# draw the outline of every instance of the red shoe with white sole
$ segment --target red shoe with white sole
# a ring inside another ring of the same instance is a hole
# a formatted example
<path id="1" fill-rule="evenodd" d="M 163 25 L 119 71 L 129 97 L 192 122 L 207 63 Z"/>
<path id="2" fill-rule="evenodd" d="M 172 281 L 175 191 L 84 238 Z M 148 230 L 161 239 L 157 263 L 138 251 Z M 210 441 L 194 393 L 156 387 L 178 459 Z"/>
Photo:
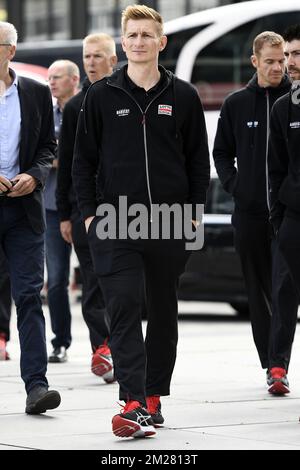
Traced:
<path id="1" fill-rule="evenodd" d="M 92 358 L 91 369 L 94 374 L 103 378 L 107 383 L 111 383 L 115 381 L 114 375 L 113 364 L 111 353 L 109 346 L 105 342 L 105 344 L 99 346 L 93 354 Z"/>
<path id="2" fill-rule="evenodd" d="M 287 373 L 285 369 L 279 367 L 275 367 L 270 369 L 270 371 L 268 371 L 267 379 L 268 387 L 269 385 L 268 391 L 270 394 L 277 395 L 283 395 L 289 393 L 290 393 L 289 384 L 287 377 Z"/>
<path id="3" fill-rule="evenodd" d="M 120 414 L 114 416 L 112 420 L 112 429 L 114 434 L 119 437 L 126 437 L 141 438 L 153 436 L 157 433 L 154 428 L 152 419 L 147 410 L 143 406 L 140 402 L 136 401 L 128 401 L 124 407 Z"/>

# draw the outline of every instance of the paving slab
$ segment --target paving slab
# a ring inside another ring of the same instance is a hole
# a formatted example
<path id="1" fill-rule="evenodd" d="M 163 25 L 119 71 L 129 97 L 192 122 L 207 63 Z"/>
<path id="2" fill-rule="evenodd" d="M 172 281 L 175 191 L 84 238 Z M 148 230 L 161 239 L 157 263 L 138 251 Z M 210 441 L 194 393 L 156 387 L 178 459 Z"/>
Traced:
<path id="1" fill-rule="evenodd" d="M 300 426 L 298 420 L 300 413 L 300 353 L 299 334 L 297 331 L 289 376 L 292 393 L 285 397 L 272 397 L 266 391 L 265 372 L 260 369 L 257 355 L 252 340 L 250 322 L 239 321 L 229 315 L 225 308 L 224 318 L 196 318 L 180 319 L 178 353 L 170 397 L 162 398 L 165 427 L 157 431 L 156 437 L 140 440 L 115 438 L 111 432 L 111 417 L 119 412 L 117 384 L 108 385 L 90 372 L 91 355 L 86 327 L 81 317 L 80 306 L 73 302 L 73 344 L 69 351 L 69 361 L 64 364 L 48 364 L 48 379 L 51 387 L 59 390 L 63 401 L 59 408 L 40 416 L 28 416 L 24 413 L 25 397 L 24 387 L 19 375 L 19 349 L 14 316 L 12 323 L 12 339 L 8 347 L 13 360 L 0 363 L 0 450 L 88 450 L 125 452 L 143 450 L 147 452 L 169 450 L 190 452 L 194 451 L 231 449 L 242 450 L 285 450 L 300 449 Z M 47 342 L 51 351 L 48 311 L 45 307 L 47 323 Z M 216 313 L 222 315 L 222 306 L 216 306 Z"/>

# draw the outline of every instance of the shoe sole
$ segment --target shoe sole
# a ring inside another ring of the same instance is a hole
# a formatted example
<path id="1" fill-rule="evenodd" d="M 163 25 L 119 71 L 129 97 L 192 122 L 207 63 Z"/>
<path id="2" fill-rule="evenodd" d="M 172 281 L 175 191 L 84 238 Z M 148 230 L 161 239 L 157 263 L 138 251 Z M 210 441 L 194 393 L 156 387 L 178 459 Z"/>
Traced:
<path id="1" fill-rule="evenodd" d="M 114 417 L 112 422 L 113 432 L 117 437 L 126 438 L 131 438 L 129 437 L 138 438 L 143 438 L 153 436 L 157 433 L 156 432 L 153 426 L 140 426 L 137 422 L 126 419 L 118 415 Z"/>
<path id="2" fill-rule="evenodd" d="M 48 410 L 54 409 L 58 407 L 59 406 L 61 402 L 61 398 L 58 392 L 54 391 L 49 391 L 39 400 L 33 405 L 29 407 L 26 407 L 26 413 L 29 414 L 33 415 L 45 413 Z"/>
<path id="3" fill-rule="evenodd" d="M 273 395 L 283 395 L 289 393 L 290 393 L 290 391 L 288 387 L 281 382 L 279 381 L 277 381 L 269 387 L 268 392 Z"/>
<path id="4" fill-rule="evenodd" d="M 67 358 L 61 359 L 57 358 L 53 358 L 49 357 L 48 359 L 48 363 L 63 363 L 67 362 Z"/>

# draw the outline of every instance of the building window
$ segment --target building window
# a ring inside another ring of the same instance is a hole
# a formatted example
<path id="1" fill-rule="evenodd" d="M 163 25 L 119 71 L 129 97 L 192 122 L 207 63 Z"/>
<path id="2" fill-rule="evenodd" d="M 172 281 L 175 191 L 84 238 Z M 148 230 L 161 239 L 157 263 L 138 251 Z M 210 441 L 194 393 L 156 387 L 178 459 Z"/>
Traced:
<path id="1" fill-rule="evenodd" d="M 26 29 L 25 27 L 26 40 L 67 39 L 70 35 L 69 26 L 69 0 L 27 0 L 25 4 L 25 15 Z"/>

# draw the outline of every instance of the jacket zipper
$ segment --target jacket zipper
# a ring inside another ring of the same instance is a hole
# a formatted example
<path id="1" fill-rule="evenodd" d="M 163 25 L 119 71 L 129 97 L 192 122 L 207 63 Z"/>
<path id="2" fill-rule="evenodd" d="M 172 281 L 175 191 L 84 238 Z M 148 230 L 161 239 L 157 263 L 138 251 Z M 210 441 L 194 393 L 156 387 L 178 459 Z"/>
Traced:
<path id="1" fill-rule="evenodd" d="M 146 172 L 147 188 L 148 196 L 150 204 L 150 223 L 154 222 L 153 221 L 153 206 L 150 182 L 149 171 L 149 164 L 148 151 L 147 142 L 146 119 L 146 114 L 149 108 L 152 104 L 168 87 L 169 83 L 159 92 L 148 105 L 144 112 L 139 104 L 135 99 L 128 91 L 121 87 L 117 85 L 107 82 L 108 85 L 116 88 L 121 90 L 127 94 L 135 103 L 139 109 L 142 115 L 143 137 L 144 144 L 145 160 Z"/>
<path id="2" fill-rule="evenodd" d="M 267 110 L 267 122 L 266 133 L 267 131 L 266 140 L 266 183 L 267 201 L 267 205 L 270 212 L 270 203 L 269 186 L 269 182 L 268 163 L 268 155 L 269 145 L 270 125 L 270 103 L 269 94 L 268 90 L 266 90 Z"/>

